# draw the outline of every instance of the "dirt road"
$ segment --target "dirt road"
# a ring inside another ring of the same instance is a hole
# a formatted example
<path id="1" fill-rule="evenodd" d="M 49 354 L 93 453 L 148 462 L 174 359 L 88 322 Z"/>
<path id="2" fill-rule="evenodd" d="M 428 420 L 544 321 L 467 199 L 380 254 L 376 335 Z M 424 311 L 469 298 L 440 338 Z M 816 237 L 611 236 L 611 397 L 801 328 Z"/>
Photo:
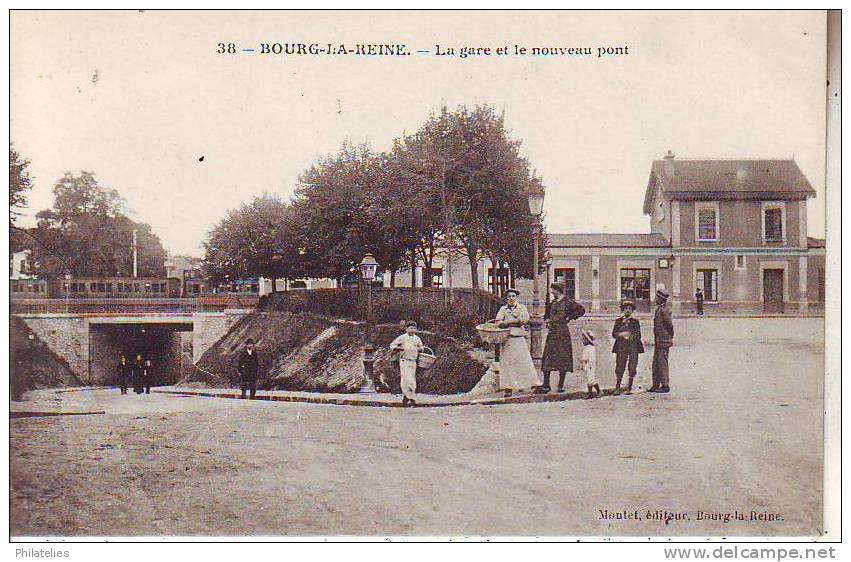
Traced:
<path id="1" fill-rule="evenodd" d="M 816 535 L 821 522 L 822 326 L 820 319 L 731 320 L 680 320 L 672 356 L 671 395 L 648 394 L 543 404 L 402 409 L 260 402 L 158 395 L 121 397 L 114 391 L 69 392 L 38 391 L 16 409 L 104 410 L 107 414 L 11 420 L 11 531 L 13 536 L 292 535 L 539 535 Z M 728 515 L 732 520 L 699 520 L 700 513 Z M 650 352 L 640 362 L 645 380 Z M 612 374 L 600 373 L 605 387 L 612 383 Z"/>

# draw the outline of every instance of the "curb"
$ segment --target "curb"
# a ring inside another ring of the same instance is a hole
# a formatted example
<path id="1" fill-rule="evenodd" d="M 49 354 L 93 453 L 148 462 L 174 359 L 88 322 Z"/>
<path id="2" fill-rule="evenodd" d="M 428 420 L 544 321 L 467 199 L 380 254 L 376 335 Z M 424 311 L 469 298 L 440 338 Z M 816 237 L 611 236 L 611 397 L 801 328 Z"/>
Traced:
<path id="1" fill-rule="evenodd" d="M 51 412 L 41 411 L 43 412 L 35 411 L 17 411 L 13 412 L 10 412 L 10 419 L 22 418 L 41 417 L 71 416 L 82 415 L 105 415 L 106 411 L 76 412 Z"/>
<path id="2" fill-rule="evenodd" d="M 571 401 L 585 398 L 586 392 L 572 392 L 563 394 L 531 394 L 520 396 L 461 400 L 449 402 L 418 403 L 412 407 L 419 408 L 482 405 L 488 406 L 493 405 L 538 403 Z M 387 401 L 351 398 L 337 398 L 317 396 L 258 395 L 256 395 L 254 401 L 262 401 L 321 404 L 332 405 L 370 407 L 390 407 L 399 408 L 403 407 L 400 401 Z M 195 391 L 159 390 L 153 388 L 151 392 L 186 397 L 190 396 L 234 399 L 241 400 L 241 394 L 233 393 L 220 393 Z M 613 395 L 613 389 L 602 389 L 602 396 L 609 396 Z M 640 394 L 644 391 L 634 391 L 633 394 Z"/>

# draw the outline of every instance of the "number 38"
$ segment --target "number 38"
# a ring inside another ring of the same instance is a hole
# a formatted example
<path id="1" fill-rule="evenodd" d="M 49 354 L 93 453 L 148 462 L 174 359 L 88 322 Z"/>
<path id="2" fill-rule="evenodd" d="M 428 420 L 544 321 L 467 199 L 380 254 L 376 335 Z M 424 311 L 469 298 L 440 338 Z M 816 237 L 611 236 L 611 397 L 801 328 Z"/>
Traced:
<path id="1" fill-rule="evenodd" d="M 232 54 L 236 52 L 236 48 L 234 43 L 218 43 L 217 53 L 222 54 L 227 53 Z"/>

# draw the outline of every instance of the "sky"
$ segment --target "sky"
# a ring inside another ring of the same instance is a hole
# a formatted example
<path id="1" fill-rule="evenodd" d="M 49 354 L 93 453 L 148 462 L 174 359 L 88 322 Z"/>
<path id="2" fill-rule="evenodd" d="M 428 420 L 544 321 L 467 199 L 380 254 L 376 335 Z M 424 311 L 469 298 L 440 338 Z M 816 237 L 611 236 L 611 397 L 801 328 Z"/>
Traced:
<path id="1" fill-rule="evenodd" d="M 545 212 L 548 232 L 649 232 L 649 219 L 641 211 L 651 163 L 670 149 L 680 158 L 794 158 L 818 194 L 808 205 L 810 236 L 824 235 L 825 53 L 826 22 L 824 12 L 651 12 L 154 12 L 14 11 L 11 16 L 11 139 L 19 153 L 30 160 L 34 186 L 24 224 L 33 224 L 34 213 L 52 205 L 52 184 L 66 172 L 93 171 L 101 184 L 116 189 L 125 197 L 133 219 L 149 223 L 170 252 L 200 256 L 207 231 L 231 209 L 266 191 L 290 197 L 300 174 L 321 156 L 335 152 L 345 140 L 370 143 L 377 150 L 389 149 L 395 136 L 418 129 L 432 109 L 487 103 L 505 113 L 506 124 L 546 186 Z M 411 55 L 396 57 L 345 55 L 262 55 L 259 43 L 334 44 L 404 44 Z M 592 56 L 495 55 L 496 47 L 591 47 Z M 491 47 L 492 55 L 466 58 L 434 55 L 436 47 Z M 597 47 L 628 47 L 628 54 L 597 57 Z M 219 43 L 235 43 L 235 54 L 217 53 Z"/>

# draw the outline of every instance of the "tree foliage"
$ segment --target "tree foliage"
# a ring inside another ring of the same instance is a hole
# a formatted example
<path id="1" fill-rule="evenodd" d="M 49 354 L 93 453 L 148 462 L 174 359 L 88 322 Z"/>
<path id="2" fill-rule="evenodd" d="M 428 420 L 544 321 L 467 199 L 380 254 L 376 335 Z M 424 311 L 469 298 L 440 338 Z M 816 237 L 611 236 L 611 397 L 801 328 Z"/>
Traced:
<path id="1" fill-rule="evenodd" d="M 300 263 L 297 241 L 292 235 L 291 210 L 283 200 L 276 196 L 265 193 L 250 202 L 228 212 L 225 218 L 212 228 L 205 243 L 205 270 L 214 285 L 241 278 L 262 276 L 272 279 L 301 277 L 304 271 Z"/>
<path id="2" fill-rule="evenodd" d="M 495 264 L 512 269 L 516 277 L 532 275 L 532 231 L 541 228 L 540 218 L 528 214 L 525 191 L 540 179 L 531 174 L 527 160 L 520 155 L 520 142 L 510 138 L 502 117 L 487 105 L 432 113 L 415 133 L 401 135 L 387 152 L 377 152 L 367 145 L 354 146 L 345 141 L 338 153 L 320 159 L 301 175 L 294 199 L 289 204 L 266 195 L 230 213 L 211 230 L 207 242 L 207 267 L 218 278 L 264 275 L 326 277 L 341 279 L 355 272 L 364 253 L 371 252 L 389 273 L 424 264 L 426 285 L 431 281 L 430 271 L 436 257 L 449 246 L 468 256 L 473 279 L 478 281 L 478 261 L 485 255 Z M 267 256 L 278 256 L 282 259 L 273 268 Z"/>
<path id="3" fill-rule="evenodd" d="M 106 277 L 131 275 L 133 266 L 133 231 L 137 231 L 138 276 L 161 276 L 165 274 L 164 263 L 167 255 L 158 238 L 152 231 L 150 225 L 134 221 L 125 215 L 125 203 L 116 190 L 100 186 L 92 172 L 82 172 L 76 176 L 68 172 L 54 184 L 54 206 L 36 214 L 37 226 L 28 230 L 29 235 L 25 241 L 30 253 L 27 272 L 45 278 L 59 278 L 68 273 L 76 276 Z"/>

